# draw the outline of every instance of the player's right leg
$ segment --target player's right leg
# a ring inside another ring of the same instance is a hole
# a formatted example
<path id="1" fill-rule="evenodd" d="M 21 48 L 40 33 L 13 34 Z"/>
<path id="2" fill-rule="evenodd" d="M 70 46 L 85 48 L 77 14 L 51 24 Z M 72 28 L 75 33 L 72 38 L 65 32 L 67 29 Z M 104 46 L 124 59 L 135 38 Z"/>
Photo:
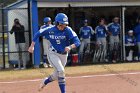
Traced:
<path id="1" fill-rule="evenodd" d="M 61 93 L 66 93 L 66 89 L 65 86 L 66 84 L 65 81 L 66 83 L 65 78 L 65 72 L 64 67 L 67 61 L 67 53 L 66 55 L 56 54 L 58 53 L 53 53 L 52 55 L 51 53 L 50 60 L 52 63 L 52 67 L 54 64 L 55 68 L 56 72 L 57 70 L 57 75 L 59 76 L 57 76 L 59 87 L 61 91 Z"/>
<path id="2" fill-rule="evenodd" d="M 113 59 L 113 54 L 114 42 L 114 37 L 112 36 L 110 36 L 110 38 L 109 42 L 110 40 L 109 45 L 110 43 L 109 49 L 110 53 L 109 54 L 109 60 L 112 61 Z"/>
<path id="3" fill-rule="evenodd" d="M 58 79 L 59 86 L 61 91 L 61 93 L 65 93 L 65 78 L 64 67 L 62 63 L 60 58 L 59 57 L 57 53 L 55 53 L 49 52 L 48 58 L 49 58 L 50 63 L 53 67 L 55 69 L 54 73 L 44 80 L 39 89 L 39 91 L 43 89 L 46 85 L 55 80 Z"/>
<path id="4" fill-rule="evenodd" d="M 59 60 L 60 61 L 58 57 L 51 52 L 49 50 L 48 55 L 48 59 L 53 68 L 55 69 L 53 74 L 43 80 L 44 81 L 40 84 L 39 91 L 41 91 L 46 85 L 55 80 L 58 78 L 58 73 L 57 68 L 58 70 L 57 65 L 57 60 Z M 53 58 L 52 59 L 52 57 L 53 57 Z"/>
<path id="5" fill-rule="evenodd" d="M 102 44 L 102 49 L 101 60 L 102 62 L 105 61 L 106 51 L 106 38 L 102 38 L 101 40 Z"/>
<path id="6" fill-rule="evenodd" d="M 83 52 L 85 44 L 84 39 L 81 43 L 80 50 L 79 49 L 80 58 L 80 62 L 84 61 L 83 60 Z"/>
<path id="7" fill-rule="evenodd" d="M 61 93 L 66 93 L 66 84 L 65 81 L 66 83 L 65 78 L 65 72 L 64 67 L 67 61 L 67 57 L 68 55 L 67 54 L 61 55 L 63 54 L 54 53 L 50 53 L 49 56 L 50 59 L 49 59 L 52 65 L 55 69 L 57 72 L 58 77 L 57 75 L 57 77 L 59 86 Z"/>
<path id="8" fill-rule="evenodd" d="M 50 62 L 48 62 L 49 60 L 47 62 L 49 49 L 50 44 L 49 40 L 48 40 L 45 38 L 43 38 L 43 46 L 44 52 L 43 59 L 43 63 L 44 67 L 48 68 L 46 67 L 52 67 L 50 64 Z"/>

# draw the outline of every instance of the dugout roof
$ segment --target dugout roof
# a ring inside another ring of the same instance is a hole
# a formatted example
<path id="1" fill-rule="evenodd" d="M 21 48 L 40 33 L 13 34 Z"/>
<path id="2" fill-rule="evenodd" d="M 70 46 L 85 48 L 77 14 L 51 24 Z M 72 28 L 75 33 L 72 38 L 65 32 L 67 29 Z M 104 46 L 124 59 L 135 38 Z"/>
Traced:
<path id="1" fill-rule="evenodd" d="M 38 0 L 36 1 L 43 2 L 138 2 L 140 0 Z"/>

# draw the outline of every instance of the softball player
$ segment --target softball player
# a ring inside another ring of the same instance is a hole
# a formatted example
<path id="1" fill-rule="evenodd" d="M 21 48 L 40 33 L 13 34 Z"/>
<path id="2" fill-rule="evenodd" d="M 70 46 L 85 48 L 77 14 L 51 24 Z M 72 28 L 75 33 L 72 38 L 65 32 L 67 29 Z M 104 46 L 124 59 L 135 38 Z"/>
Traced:
<path id="1" fill-rule="evenodd" d="M 114 50 L 118 49 L 119 45 L 119 37 L 120 29 L 119 18 L 118 17 L 114 17 L 113 22 L 108 25 L 108 29 L 110 33 L 110 53 L 111 51 L 110 56 L 112 61 L 113 59 L 113 62 L 116 62 L 116 58 L 115 60 L 112 56 L 112 54 L 115 47 L 117 48 Z"/>
<path id="2" fill-rule="evenodd" d="M 137 47 L 136 43 L 137 43 L 135 36 L 133 34 L 133 30 L 129 30 L 128 33 L 129 34 L 125 36 L 125 43 L 126 57 L 127 62 L 128 61 L 132 61 L 130 60 L 129 59 L 129 53 L 131 49 L 133 52 L 132 59 L 137 61 L 138 60 L 137 53 Z"/>
<path id="3" fill-rule="evenodd" d="M 90 42 L 91 34 L 94 34 L 94 32 L 91 26 L 88 26 L 88 20 L 84 20 L 84 26 L 80 28 L 80 31 L 79 31 L 81 43 L 80 50 L 79 49 L 80 59 L 79 57 L 81 63 L 82 62 L 83 62 L 84 57 L 83 59 L 84 55 L 84 51 L 85 52 L 89 53 L 90 49 Z M 83 50 L 86 49 L 86 51 Z"/>
<path id="4" fill-rule="evenodd" d="M 45 38 L 45 36 L 43 36 L 43 49 L 44 49 L 44 54 L 43 54 L 43 65 L 44 65 L 44 67 L 53 67 L 49 64 L 49 62 L 47 62 L 48 49 L 49 49 L 50 42 Z M 53 25 L 51 24 L 51 18 L 50 17 L 45 17 L 43 21 L 44 22 L 44 25 L 43 26 L 41 26 L 41 29 L 47 28 L 46 27 L 52 27 Z M 49 60 L 48 60 L 49 61 Z"/>
<path id="5" fill-rule="evenodd" d="M 138 47 L 138 56 L 140 61 L 140 18 L 137 19 L 138 23 L 134 29 L 134 33 L 136 36 L 137 43 Z"/>
<path id="6" fill-rule="evenodd" d="M 105 25 L 105 20 L 104 19 L 100 19 L 99 22 L 99 26 L 96 27 L 95 30 L 96 35 L 97 43 L 98 46 L 102 48 L 100 48 L 102 51 L 103 52 L 99 55 L 103 55 L 100 57 L 104 58 L 102 60 L 104 61 L 105 60 L 106 52 L 106 41 L 107 27 Z"/>
<path id="7" fill-rule="evenodd" d="M 45 86 L 46 85 L 51 82 L 55 80 L 58 80 L 59 85 L 61 92 L 62 93 L 66 93 L 65 86 L 65 72 L 64 68 L 66 64 L 67 60 L 68 52 L 72 49 L 78 47 L 80 45 L 80 41 L 77 36 L 75 32 L 70 28 L 72 27 L 67 26 L 68 24 L 68 16 L 63 13 L 58 13 L 55 18 L 55 26 L 51 27 L 49 27 L 42 29 L 36 33 L 34 37 L 31 45 L 28 50 L 31 53 L 33 53 L 33 49 L 34 49 L 35 42 L 39 36 L 46 36 L 49 41 L 50 41 L 51 45 L 49 49 L 48 57 L 50 61 L 49 61 L 50 63 L 53 67 L 55 69 L 53 74 L 51 74 L 48 78 L 44 79 L 44 80 L 39 89 L 40 92 Z"/>
<path id="8" fill-rule="evenodd" d="M 87 50 L 89 53 L 90 49 L 90 39 L 92 34 L 94 34 L 94 31 L 91 26 L 88 26 L 88 20 L 84 20 L 84 26 L 80 28 L 80 36 L 81 44 L 80 49 L 80 53 L 83 53 L 84 48 L 87 46 Z"/>

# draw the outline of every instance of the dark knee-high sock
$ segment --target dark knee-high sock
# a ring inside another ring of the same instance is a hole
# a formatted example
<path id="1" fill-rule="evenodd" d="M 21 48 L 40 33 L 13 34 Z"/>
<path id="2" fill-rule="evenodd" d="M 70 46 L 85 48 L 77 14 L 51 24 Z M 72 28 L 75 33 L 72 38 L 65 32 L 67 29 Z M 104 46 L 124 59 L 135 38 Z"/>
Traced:
<path id="1" fill-rule="evenodd" d="M 58 77 L 58 81 L 61 92 L 62 93 L 66 93 L 65 82 L 65 78 L 63 77 Z"/>
<path id="2" fill-rule="evenodd" d="M 43 63 L 46 63 L 47 59 L 47 55 L 43 55 Z"/>
<path id="3" fill-rule="evenodd" d="M 48 78 L 44 80 L 44 84 L 46 85 L 54 80 L 52 78 L 50 75 Z"/>

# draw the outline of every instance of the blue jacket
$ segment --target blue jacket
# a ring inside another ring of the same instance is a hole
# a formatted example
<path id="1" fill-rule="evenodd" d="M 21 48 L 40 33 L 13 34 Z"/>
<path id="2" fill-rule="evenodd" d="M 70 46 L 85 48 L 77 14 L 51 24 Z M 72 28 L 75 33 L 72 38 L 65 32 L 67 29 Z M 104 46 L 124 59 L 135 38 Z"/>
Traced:
<path id="1" fill-rule="evenodd" d="M 136 36 L 137 42 L 140 42 L 140 22 L 134 29 L 134 33 Z"/>
<path id="2" fill-rule="evenodd" d="M 132 46 L 136 45 L 136 38 L 133 36 L 126 35 L 125 38 L 125 45 L 128 46 Z"/>

